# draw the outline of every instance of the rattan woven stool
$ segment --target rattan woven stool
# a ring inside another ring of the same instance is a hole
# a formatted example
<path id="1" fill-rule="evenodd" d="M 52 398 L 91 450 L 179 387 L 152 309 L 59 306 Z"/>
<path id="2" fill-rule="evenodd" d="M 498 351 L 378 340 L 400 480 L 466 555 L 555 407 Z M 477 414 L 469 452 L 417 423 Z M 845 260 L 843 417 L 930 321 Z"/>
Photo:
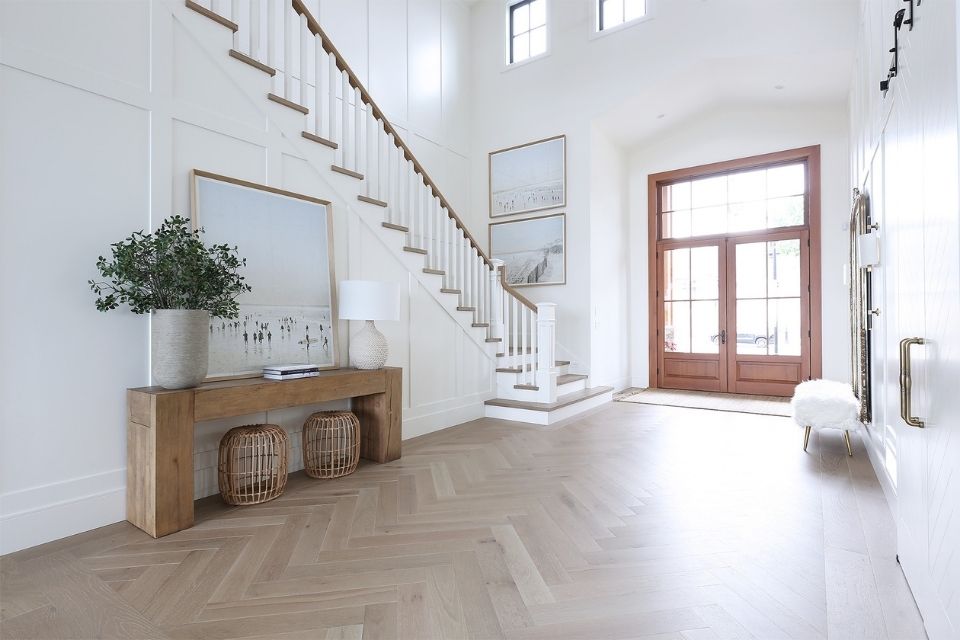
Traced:
<path id="1" fill-rule="evenodd" d="M 354 472 L 358 464 L 360 449 L 360 424 L 356 416 L 350 412 L 333 411 L 313 413 L 305 422 L 302 432 L 302 447 L 305 471 L 310 477 L 327 479 L 341 477 Z"/>
<path id="2" fill-rule="evenodd" d="M 288 452 L 286 432 L 277 425 L 269 424 L 239 426 L 228 431 L 221 440 L 219 448 L 218 475 L 219 489 L 224 502 L 233 505 L 251 505 L 266 502 L 278 497 L 283 493 L 288 477 Z"/>

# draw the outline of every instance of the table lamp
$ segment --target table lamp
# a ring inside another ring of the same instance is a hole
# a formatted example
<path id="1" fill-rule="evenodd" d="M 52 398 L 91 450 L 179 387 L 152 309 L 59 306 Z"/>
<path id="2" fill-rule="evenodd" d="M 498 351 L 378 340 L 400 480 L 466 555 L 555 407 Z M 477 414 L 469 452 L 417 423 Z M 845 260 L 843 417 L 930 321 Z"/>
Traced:
<path id="1" fill-rule="evenodd" d="M 383 368 L 388 356 L 388 344 L 386 338 L 375 326 L 375 320 L 394 321 L 399 320 L 398 297 L 398 285 L 393 282 L 385 282 L 362 280 L 340 281 L 339 300 L 339 318 L 345 320 L 365 320 L 364 328 L 350 339 L 349 354 L 351 366 L 366 370 Z"/>

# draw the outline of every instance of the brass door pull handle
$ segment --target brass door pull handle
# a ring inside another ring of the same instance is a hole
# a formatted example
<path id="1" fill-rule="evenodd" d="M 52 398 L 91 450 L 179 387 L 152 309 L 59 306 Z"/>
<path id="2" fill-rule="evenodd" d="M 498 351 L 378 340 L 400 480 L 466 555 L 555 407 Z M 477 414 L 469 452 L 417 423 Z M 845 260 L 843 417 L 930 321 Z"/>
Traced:
<path id="1" fill-rule="evenodd" d="M 911 346 L 925 344 L 924 338 L 907 338 L 900 341 L 900 406 L 902 419 L 910 426 L 921 428 L 925 426 L 923 421 L 919 418 L 913 416 L 911 407 L 912 397 Z"/>

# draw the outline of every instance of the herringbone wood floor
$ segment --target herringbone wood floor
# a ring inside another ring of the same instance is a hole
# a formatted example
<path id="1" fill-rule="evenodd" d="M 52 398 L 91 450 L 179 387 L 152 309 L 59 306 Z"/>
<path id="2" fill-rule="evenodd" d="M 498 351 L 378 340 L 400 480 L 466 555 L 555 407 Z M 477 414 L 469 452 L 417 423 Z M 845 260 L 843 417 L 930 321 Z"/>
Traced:
<path id="1" fill-rule="evenodd" d="M 402 460 L 383 466 L 365 464 L 355 475 L 336 481 L 318 481 L 295 475 L 283 498 L 257 507 L 229 508 L 208 499 L 194 528 L 155 541 L 124 522 L 2 558 L 2 638 L 258 638 L 284 640 L 327 638 L 645 638 L 699 640 L 711 638 L 923 638 L 918 614 L 895 560 L 895 528 L 862 446 L 848 460 L 839 436 L 813 438 L 808 455 L 801 450 L 801 431 L 785 418 L 615 403 L 563 427 L 548 429 L 483 419 L 406 443 Z"/>

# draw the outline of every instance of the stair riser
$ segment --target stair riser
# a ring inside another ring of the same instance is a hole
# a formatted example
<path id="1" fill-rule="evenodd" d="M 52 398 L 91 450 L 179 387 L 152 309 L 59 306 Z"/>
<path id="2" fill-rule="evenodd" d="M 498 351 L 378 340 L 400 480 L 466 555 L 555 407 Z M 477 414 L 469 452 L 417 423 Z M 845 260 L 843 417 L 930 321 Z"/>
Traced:
<path id="1" fill-rule="evenodd" d="M 608 392 L 550 412 L 485 405 L 485 417 L 513 421 L 546 426 L 563 421 L 612 401 L 612 391 Z"/>
<path id="2" fill-rule="evenodd" d="M 558 389 L 557 391 L 558 395 L 563 395 L 574 392 L 583 390 L 588 387 L 588 378 L 579 380 L 564 384 L 558 385 Z"/>

